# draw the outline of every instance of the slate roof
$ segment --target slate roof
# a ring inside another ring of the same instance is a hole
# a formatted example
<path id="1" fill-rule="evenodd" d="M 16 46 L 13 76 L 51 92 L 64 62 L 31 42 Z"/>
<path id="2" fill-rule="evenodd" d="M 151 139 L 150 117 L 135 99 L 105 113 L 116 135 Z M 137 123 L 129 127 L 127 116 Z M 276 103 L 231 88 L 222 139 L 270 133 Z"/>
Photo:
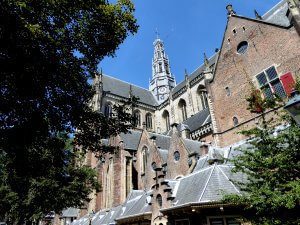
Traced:
<path id="1" fill-rule="evenodd" d="M 266 13 L 262 16 L 263 20 L 267 22 L 282 26 L 286 26 L 286 27 L 290 25 L 290 22 L 286 15 L 288 10 L 288 4 L 286 0 L 282 0 L 276 5 L 272 8 Z"/>
<path id="2" fill-rule="evenodd" d="M 190 117 L 182 123 L 188 125 L 189 128 L 191 132 L 192 132 L 198 129 L 202 126 L 206 124 L 211 122 L 211 118 L 210 113 L 208 108 L 207 108 L 203 110 Z"/>
<path id="3" fill-rule="evenodd" d="M 219 165 L 215 164 L 213 165 L 193 173 L 185 177 L 181 178 L 174 188 L 174 192 L 175 197 L 173 205 L 174 206 L 170 208 L 179 207 L 191 203 L 199 204 L 203 203 L 216 202 L 221 200 L 224 194 L 238 194 L 240 193 L 238 189 L 230 180 L 232 167 L 228 165 Z"/>
<path id="4" fill-rule="evenodd" d="M 163 160 L 163 162 L 167 162 L 168 154 L 168 150 L 167 149 L 163 149 L 159 148 L 158 151 L 160 154 Z"/>
<path id="5" fill-rule="evenodd" d="M 125 149 L 130 150 L 137 150 L 138 148 L 139 143 L 141 138 L 142 132 L 143 131 L 135 130 L 130 130 L 130 132 L 126 133 L 121 133 L 120 136 L 124 143 Z"/>
<path id="6" fill-rule="evenodd" d="M 208 155 L 206 155 L 204 156 L 199 158 L 193 172 L 196 172 L 208 166 L 209 166 L 208 160 L 208 158 L 209 160 Z"/>
<path id="7" fill-rule="evenodd" d="M 192 140 L 190 139 L 183 139 L 184 144 L 187 149 L 190 153 L 199 152 L 200 150 L 201 142 Z"/>
<path id="8" fill-rule="evenodd" d="M 156 138 L 156 145 L 162 149 L 169 149 L 170 145 L 171 137 L 166 135 L 154 133 L 149 132 L 150 137 L 155 136 Z"/>
<path id="9" fill-rule="evenodd" d="M 126 82 L 107 75 L 103 75 L 102 79 L 103 85 L 103 90 L 110 93 L 121 97 L 128 98 L 129 98 L 130 90 L 130 86 L 132 89 L 132 94 L 137 97 L 139 98 L 139 102 L 152 106 L 157 106 L 158 104 L 151 92 L 151 91 L 148 90 Z"/>
<path id="10" fill-rule="evenodd" d="M 76 219 L 79 213 L 79 209 L 75 208 L 68 208 L 64 210 L 63 209 L 61 217 L 66 218 L 73 217 L 73 218 L 75 217 Z"/>
<path id="11" fill-rule="evenodd" d="M 148 213 L 151 213 L 151 205 L 150 205 L 146 202 L 146 198 L 151 195 L 151 191 L 147 192 L 144 192 L 142 195 L 135 198 L 131 200 L 126 202 L 123 206 L 122 211 L 123 209 L 123 212 L 117 220 L 121 220 L 125 218 L 131 217 Z"/>

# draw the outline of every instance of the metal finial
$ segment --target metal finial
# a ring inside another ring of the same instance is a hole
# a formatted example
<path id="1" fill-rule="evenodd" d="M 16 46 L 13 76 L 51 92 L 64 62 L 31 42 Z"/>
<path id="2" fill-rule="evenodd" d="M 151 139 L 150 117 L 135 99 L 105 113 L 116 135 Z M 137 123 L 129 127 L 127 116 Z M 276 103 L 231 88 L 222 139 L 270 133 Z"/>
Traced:
<path id="1" fill-rule="evenodd" d="M 130 83 L 129 92 L 129 96 L 130 98 L 133 97 L 132 85 Z"/>
<path id="2" fill-rule="evenodd" d="M 188 78 L 188 73 L 186 68 L 185 71 L 185 78 Z"/>
<path id="3" fill-rule="evenodd" d="M 260 14 L 258 13 L 256 9 L 254 11 L 256 19 L 262 20 L 262 18 Z"/>
<path id="4" fill-rule="evenodd" d="M 204 64 L 207 69 L 209 66 L 209 61 L 206 55 L 206 53 L 204 53 Z"/>

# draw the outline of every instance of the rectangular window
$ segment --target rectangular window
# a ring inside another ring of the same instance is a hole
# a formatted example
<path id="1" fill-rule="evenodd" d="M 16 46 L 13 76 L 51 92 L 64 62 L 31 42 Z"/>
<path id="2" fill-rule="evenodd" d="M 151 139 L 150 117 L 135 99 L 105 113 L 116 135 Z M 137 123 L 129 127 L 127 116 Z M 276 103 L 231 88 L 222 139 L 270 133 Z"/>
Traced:
<path id="1" fill-rule="evenodd" d="M 260 87 L 266 98 L 271 99 L 276 95 L 281 98 L 285 98 L 286 96 L 286 92 L 279 78 L 276 70 L 274 66 L 273 66 L 269 68 L 257 75 L 256 78 Z"/>
<path id="2" fill-rule="evenodd" d="M 189 225 L 189 220 L 185 219 L 181 220 L 177 220 L 175 221 L 175 225 Z"/>
<path id="3" fill-rule="evenodd" d="M 223 218 L 212 218 L 214 219 L 210 219 L 210 225 L 224 225 L 224 221 Z"/>
<path id="4" fill-rule="evenodd" d="M 227 218 L 226 221 L 227 225 L 241 225 L 241 223 L 235 218 Z"/>
<path id="5" fill-rule="evenodd" d="M 209 225 L 241 225 L 241 223 L 238 219 L 237 217 L 215 217 L 213 218 L 209 218 Z"/>

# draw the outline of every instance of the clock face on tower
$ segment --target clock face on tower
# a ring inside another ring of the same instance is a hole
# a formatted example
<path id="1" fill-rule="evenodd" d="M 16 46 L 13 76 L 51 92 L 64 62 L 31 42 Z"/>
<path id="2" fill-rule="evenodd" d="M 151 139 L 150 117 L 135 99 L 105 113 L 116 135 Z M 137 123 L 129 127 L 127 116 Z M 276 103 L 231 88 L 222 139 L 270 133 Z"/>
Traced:
<path id="1" fill-rule="evenodd" d="M 160 87 L 159 90 L 160 93 L 165 93 L 166 91 L 166 87 Z"/>

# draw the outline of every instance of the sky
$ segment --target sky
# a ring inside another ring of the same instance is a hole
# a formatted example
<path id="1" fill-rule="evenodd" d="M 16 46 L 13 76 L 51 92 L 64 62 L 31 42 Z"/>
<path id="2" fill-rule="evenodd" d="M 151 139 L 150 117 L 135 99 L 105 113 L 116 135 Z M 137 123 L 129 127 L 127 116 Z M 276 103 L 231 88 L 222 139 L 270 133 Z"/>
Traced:
<path id="1" fill-rule="evenodd" d="M 103 73 L 148 89 L 149 81 L 152 73 L 153 43 L 156 37 L 156 30 L 158 30 L 159 36 L 164 42 L 166 54 L 169 56 L 172 73 L 179 84 L 184 78 L 184 73 L 185 69 L 190 74 L 200 66 L 203 62 L 203 56 L 204 52 L 209 56 L 213 55 L 216 48 L 220 48 L 227 20 L 227 16 L 226 5 L 231 4 L 238 15 L 240 15 L 254 18 L 254 8 L 262 15 L 279 2 L 279 0 L 210 0 L 206 1 L 202 0 L 133 0 L 136 9 L 135 14 L 139 28 L 137 34 L 129 36 L 119 48 L 116 52 L 115 57 L 107 57 L 99 64 L 99 68 L 102 68 Z"/>

